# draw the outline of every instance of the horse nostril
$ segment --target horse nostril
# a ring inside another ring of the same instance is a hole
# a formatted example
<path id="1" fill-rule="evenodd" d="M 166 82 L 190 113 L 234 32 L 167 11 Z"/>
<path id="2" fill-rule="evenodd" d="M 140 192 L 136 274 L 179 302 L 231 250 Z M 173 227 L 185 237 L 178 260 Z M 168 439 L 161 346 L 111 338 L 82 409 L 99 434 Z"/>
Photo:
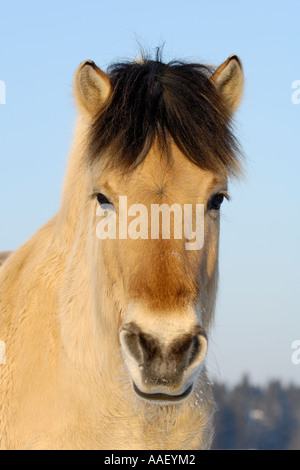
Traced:
<path id="1" fill-rule="evenodd" d="M 139 335 L 140 329 L 134 323 L 130 323 L 125 325 L 121 328 L 119 337 L 120 337 L 121 346 L 127 355 L 132 356 L 138 363 L 142 363 L 143 357 L 139 340 Z"/>
<path id="2" fill-rule="evenodd" d="M 130 323 L 123 326 L 120 332 L 120 340 L 124 350 L 128 353 L 139 363 L 151 362 L 155 357 L 159 349 L 158 341 L 154 339 L 151 335 L 141 332 L 140 328 L 134 323 Z"/>
<path id="3" fill-rule="evenodd" d="M 189 366 L 191 366 L 200 365 L 204 360 L 206 356 L 208 344 L 206 335 L 203 330 L 201 333 L 193 337 L 194 342 L 195 346 L 196 347 L 192 348 L 189 362 Z"/>
<path id="4" fill-rule="evenodd" d="M 198 336 L 194 336 L 191 341 L 191 345 L 189 353 L 188 364 L 187 364 L 188 366 L 191 365 L 198 355 L 200 348 L 200 344 L 198 338 Z"/>
<path id="5" fill-rule="evenodd" d="M 169 354 L 176 362 L 181 364 L 182 369 L 186 369 L 191 366 L 196 364 L 200 364 L 203 360 L 206 354 L 207 350 L 207 340 L 204 331 L 200 328 L 197 335 L 185 334 L 178 338 L 172 343 Z"/>
<path id="6" fill-rule="evenodd" d="M 138 337 L 142 352 L 144 361 L 147 362 L 153 360 L 157 354 L 159 349 L 159 347 L 158 343 L 154 338 L 147 334 L 141 333 L 139 333 Z"/>

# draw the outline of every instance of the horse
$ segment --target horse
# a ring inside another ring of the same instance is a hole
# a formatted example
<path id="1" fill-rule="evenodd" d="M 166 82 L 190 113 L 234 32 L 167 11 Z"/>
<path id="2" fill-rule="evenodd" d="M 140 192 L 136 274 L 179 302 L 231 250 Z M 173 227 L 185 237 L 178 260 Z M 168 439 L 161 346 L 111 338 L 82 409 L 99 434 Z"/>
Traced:
<path id="1" fill-rule="evenodd" d="M 161 57 L 143 56 L 140 60 L 114 63 L 104 72 L 91 60 L 82 61 L 74 74 L 74 95 L 77 111 L 77 117 L 60 207 L 56 215 L 24 244 L 10 255 L 0 269 L 0 339 L 6 347 L 6 364 L 0 365 L 0 450 L 87 450 L 91 449 L 118 450 L 210 449 L 213 437 L 214 398 L 206 363 L 209 333 L 213 323 L 218 281 L 218 255 L 221 204 L 228 195 L 228 181 L 241 175 L 243 158 L 240 144 L 233 131 L 233 115 L 242 97 L 243 69 L 239 58 L 234 54 L 218 67 L 183 61 L 164 62 Z M 135 236 L 125 236 L 118 216 L 121 211 L 120 196 L 125 197 L 130 208 L 127 223 L 133 208 L 169 207 L 170 220 L 175 219 L 174 204 L 203 208 L 203 246 L 198 249 L 186 249 L 187 233 L 178 238 L 173 231 L 169 237 L 151 237 L 151 227 L 141 234 L 141 220 L 136 220 Z M 116 236 L 97 236 L 100 219 L 109 225 L 109 220 L 116 220 Z"/>

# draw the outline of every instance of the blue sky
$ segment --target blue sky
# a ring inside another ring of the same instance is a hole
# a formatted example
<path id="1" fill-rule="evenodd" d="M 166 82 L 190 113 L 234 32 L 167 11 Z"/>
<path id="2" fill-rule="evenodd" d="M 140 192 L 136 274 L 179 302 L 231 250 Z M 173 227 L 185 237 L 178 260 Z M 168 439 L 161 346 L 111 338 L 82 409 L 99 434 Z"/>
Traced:
<path id="1" fill-rule="evenodd" d="M 215 327 L 211 335 L 209 365 L 212 377 L 234 384 L 244 373 L 248 373 L 255 384 L 273 378 L 300 383 L 300 366 L 291 364 L 292 342 L 300 338 L 300 297 L 299 293 L 300 267 L 299 241 L 300 237 L 299 198 L 300 154 L 300 105 L 292 104 L 292 83 L 300 78 L 300 2 L 296 0 L 227 1 L 173 0 L 143 2 L 132 0 L 123 1 L 57 0 L 40 2 L 31 0 L 25 1 L 2 2 L 0 36 L 0 79 L 6 83 L 6 105 L 0 104 L 1 221 L 0 250 L 15 249 L 25 241 L 59 209 L 61 191 L 76 114 L 72 98 L 73 73 L 81 60 L 92 59 L 104 70 L 112 61 L 139 56 L 139 43 L 151 49 L 165 42 L 165 60 L 177 58 L 218 65 L 233 53 L 238 54 L 243 62 L 246 79 L 244 100 L 236 117 L 236 129 L 247 156 L 247 173 L 245 181 L 231 184 L 232 201 L 223 205 L 220 263 L 220 284 Z"/>

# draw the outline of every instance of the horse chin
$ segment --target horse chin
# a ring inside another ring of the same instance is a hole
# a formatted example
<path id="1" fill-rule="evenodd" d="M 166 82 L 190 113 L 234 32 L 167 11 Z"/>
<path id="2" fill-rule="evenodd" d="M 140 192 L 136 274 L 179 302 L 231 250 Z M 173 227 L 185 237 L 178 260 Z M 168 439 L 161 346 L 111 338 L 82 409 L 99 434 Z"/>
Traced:
<path id="1" fill-rule="evenodd" d="M 191 394 L 193 389 L 193 385 L 189 385 L 182 393 L 178 394 L 170 394 L 161 392 L 155 393 L 144 392 L 139 389 L 137 385 L 133 381 L 133 387 L 135 392 L 137 396 L 148 402 L 159 404 L 167 405 L 172 404 L 177 404 L 181 403 L 188 398 Z"/>

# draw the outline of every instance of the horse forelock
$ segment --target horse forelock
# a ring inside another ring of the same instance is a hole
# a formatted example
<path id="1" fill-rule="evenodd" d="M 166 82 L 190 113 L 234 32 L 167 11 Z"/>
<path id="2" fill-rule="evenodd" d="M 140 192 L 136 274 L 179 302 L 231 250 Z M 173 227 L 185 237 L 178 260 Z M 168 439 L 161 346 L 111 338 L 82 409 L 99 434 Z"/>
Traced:
<path id="1" fill-rule="evenodd" d="M 108 72 L 113 91 L 110 99 L 91 125 L 87 140 L 87 157 L 89 164 L 100 158 L 108 149 L 113 163 L 127 167 L 136 166 L 146 157 L 156 138 L 166 155 L 169 144 L 172 140 L 187 158 L 201 168 L 228 175 L 239 175 L 241 168 L 241 150 L 239 144 L 232 131 L 230 115 L 219 94 L 210 80 L 212 68 L 201 64 L 173 61 L 167 64 L 161 61 L 144 58 L 142 62 L 125 62 L 111 65 Z"/>

